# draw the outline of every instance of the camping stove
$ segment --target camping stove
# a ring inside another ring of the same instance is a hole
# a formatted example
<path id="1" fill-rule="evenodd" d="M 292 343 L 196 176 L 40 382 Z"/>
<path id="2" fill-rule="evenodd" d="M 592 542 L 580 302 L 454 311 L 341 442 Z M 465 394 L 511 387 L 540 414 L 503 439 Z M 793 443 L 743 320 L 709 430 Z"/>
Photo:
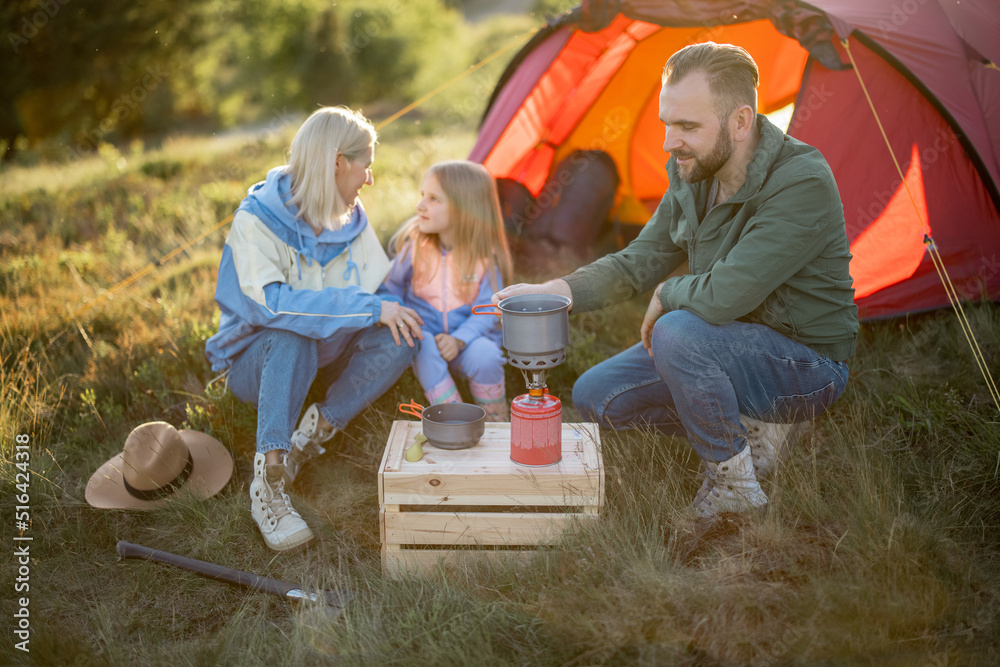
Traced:
<path id="1" fill-rule="evenodd" d="M 549 370 L 563 363 L 566 357 L 565 348 L 550 354 L 542 355 L 524 355 L 508 351 L 508 364 L 520 370 L 524 379 L 529 392 L 534 389 L 542 390 L 546 389 L 546 379 Z"/>
<path id="2" fill-rule="evenodd" d="M 501 317 L 503 346 L 508 354 L 508 364 L 522 371 L 529 392 L 516 397 L 511 404 L 511 459 L 516 463 L 532 466 L 552 465 L 561 461 L 561 401 L 547 392 L 546 379 L 548 371 L 564 362 L 568 343 L 568 311 L 572 301 L 566 296 L 540 293 L 518 295 L 503 299 L 499 303 L 473 306 L 473 314 L 489 314 Z"/>
<path id="3" fill-rule="evenodd" d="M 543 356 L 508 353 L 508 363 L 522 371 L 528 392 L 514 398 L 510 407 L 511 429 L 511 459 L 516 463 L 532 466 L 545 466 L 558 463 L 561 459 L 561 400 L 548 393 L 546 381 L 548 371 L 565 361 L 565 348 Z"/>

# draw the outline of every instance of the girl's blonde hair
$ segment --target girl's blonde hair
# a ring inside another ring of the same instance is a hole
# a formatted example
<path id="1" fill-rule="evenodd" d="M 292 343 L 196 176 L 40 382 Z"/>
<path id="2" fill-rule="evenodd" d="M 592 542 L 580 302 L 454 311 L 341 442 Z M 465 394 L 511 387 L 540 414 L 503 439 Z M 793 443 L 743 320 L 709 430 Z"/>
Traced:
<path id="1" fill-rule="evenodd" d="M 448 200 L 448 218 L 454 246 L 456 272 L 460 278 L 473 277 L 478 263 L 484 263 L 494 290 L 499 289 L 496 273 L 500 274 L 505 284 L 510 284 L 513 269 L 495 182 L 484 166 L 473 162 L 457 160 L 435 164 L 426 173 L 436 178 Z M 405 223 L 390 241 L 390 252 L 396 255 L 409 241 L 414 255 L 414 277 L 422 283 L 432 281 L 437 265 L 436 259 L 440 254 L 440 242 L 437 234 L 423 234 L 418 228 L 417 219 L 413 218 Z M 479 283 L 470 281 L 459 287 L 465 298 L 474 299 Z M 436 253 L 421 252 L 428 244 Z"/>
<path id="2" fill-rule="evenodd" d="M 364 155 L 367 149 L 375 144 L 377 135 L 373 125 L 360 113 L 344 107 L 323 107 L 314 112 L 299 129 L 292 142 L 288 168 L 291 178 L 291 203 L 299 207 L 298 216 L 317 230 L 324 228 L 336 230 L 348 221 L 351 209 L 355 202 L 345 202 L 339 191 L 336 179 L 336 161 L 339 153 L 352 161 Z"/>

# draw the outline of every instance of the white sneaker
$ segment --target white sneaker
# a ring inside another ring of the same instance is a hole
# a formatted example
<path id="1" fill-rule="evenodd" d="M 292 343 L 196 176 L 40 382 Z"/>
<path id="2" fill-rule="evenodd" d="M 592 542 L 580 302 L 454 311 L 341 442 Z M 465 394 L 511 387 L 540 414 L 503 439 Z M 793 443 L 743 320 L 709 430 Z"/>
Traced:
<path id="1" fill-rule="evenodd" d="M 284 492 L 283 465 L 279 464 L 266 465 L 264 453 L 256 453 L 254 461 L 254 479 L 250 486 L 251 512 L 268 547 L 276 551 L 284 551 L 303 546 L 313 539 L 314 535 L 297 511 L 292 507 L 289 496 Z"/>
<path id="2" fill-rule="evenodd" d="M 728 460 L 718 463 L 705 462 L 705 479 L 691 506 L 700 517 L 711 517 L 721 512 L 743 512 L 767 506 L 768 498 L 761 488 L 755 474 L 750 447 L 745 447 L 740 453 Z"/>
<path id="3" fill-rule="evenodd" d="M 806 422 L 788 424 L 763 422 L 741 414 L 740 420 L 747 433 L 746 438 L 750 448 L 756 474 L 759 480 L 763 480 L 773 472 L 784 460 L 796 435 L 804 426 Z"/>
<path id="4" fill-rule="evenodd" d="M 305 412 L 291 438 L 292 448 L 284 455 L 283 462 L 285 467 L 284 476 L 285 483 L 290 486 L 296 478 L 303 465 L 314 457 L 322 454 L 326 451 L 322 444 L 332 439 L 336 433 L 335 429 L 323 430 L 319 428 L 320 416 L 318 404 L 312 404 Z"/>

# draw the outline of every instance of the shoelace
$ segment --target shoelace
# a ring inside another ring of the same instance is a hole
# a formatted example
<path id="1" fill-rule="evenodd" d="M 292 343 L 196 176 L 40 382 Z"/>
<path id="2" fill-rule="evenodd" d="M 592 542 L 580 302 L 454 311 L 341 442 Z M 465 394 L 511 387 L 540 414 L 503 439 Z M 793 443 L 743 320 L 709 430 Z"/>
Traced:
<path id="1" fill-rule="evenodd" d="M 715 488 L 716 482 L 716 477 L 714 473 L 705 467 L 701 474 L 703 481 L 702 485 L 696 494 L 696 496 L 693 504 L 698 505 L 706 501 L 710 502 L 709 497 L 711 493 Z"/>
<path id="2" fill-rule="evenodd" d="M 298 516 L 297 511 L 291 506 L 290 497 L 283 491 L 283 481 L 278 481 L 272 488 L 272 497 L 266 504 L 268 510 L 276 522 L 282 518 L 289 515 Z"/>

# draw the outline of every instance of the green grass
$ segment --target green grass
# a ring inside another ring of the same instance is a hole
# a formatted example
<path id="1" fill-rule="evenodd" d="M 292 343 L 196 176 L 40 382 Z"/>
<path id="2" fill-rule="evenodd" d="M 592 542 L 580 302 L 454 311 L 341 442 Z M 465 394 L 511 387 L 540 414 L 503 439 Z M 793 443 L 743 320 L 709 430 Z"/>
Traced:
<path id="1" fill-rule="evenodd" d="M 213 234 L 110 299 L 106 290 L 228 216 L 248 186 L 281 160 L 291 129 L 217 140 L 178 137 L 159 148 L 100 157 L 58 170 L 43 165 L 4 171 L 0 193 L 0 417 L 3 536 L 13 545 L 16 484 L 15 435 L 31 437 L 31 653 L 16 652 L 12 634 L 4 635 L 0 663 L 89 665 L 166 664 L 522 665 L 672 664 L 685 665 L 991 665 L 999 659 L 1000 419 L 951 312 L 864 324 L 848 391 L 814 426 L 767 489 L 772 500 L 767 516 L 696 521 L 683 512 L 696 490 L 698 461 L 685 440 L 638 432 L 602 434 L 607 498 L 600 521 L 523 564 L 502 559 L 393 580 L 381 574 L 376 473 L 397 403 L 421 396 L 411 373 L 337 439 L 337 448 L 305 469 L 295 487 L 296 505 L 317 534 L 316 545 L 304 552 L 277 556 L 266 549 L 247 511 L 256 414 L 230 395 L 205 394 L 211 375 L 202 348 L 218 323 L 212 293 L 225 230 Z M 184 496 L 153 512 L 98 511 L 84 502 L 85 483 L 99 465 L 118 452 L 132 427 L 157 418 L 213 434 L 234 452 L 237 472 L 225 490 L 206 502 Z M 474 139 L 470 121 L 434 136 L 434 117 L 404 120 L 385 128 L 376 157 L 375 185 L 363 198 L 384 240 L 413 209 L 421 171 L 436 160 L 466 155 Z M 120 539 L 320 588 L 350 588 L 358 597 L 335 622 L 311 608 L 143 561 L 116 562 L 114 546 Z M 573 316 L 569 360 L 549 377 L 553 392 L 566 398 L 565 419 L 579 419 L 567 397 L 580 372 L 636 340 L 644 298 L 607 313 Z M 1000 307 L 969 303 L 967 311 L 990 368 L 1000 369 Z M 5 600 L 14 598 L 16 564 L 11 556 L 0 575 Z M 507 383 L 515 390 L 522 380 L 511 371 Z"/>

